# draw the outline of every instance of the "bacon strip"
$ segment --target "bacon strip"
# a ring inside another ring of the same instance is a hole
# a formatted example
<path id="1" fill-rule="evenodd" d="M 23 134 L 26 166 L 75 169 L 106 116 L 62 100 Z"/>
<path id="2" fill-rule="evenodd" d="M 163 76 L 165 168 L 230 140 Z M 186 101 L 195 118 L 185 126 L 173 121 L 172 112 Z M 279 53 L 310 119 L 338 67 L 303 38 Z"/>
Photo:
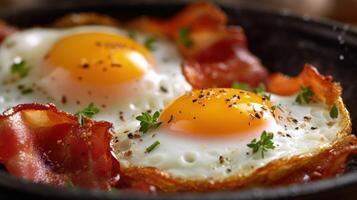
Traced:
<path id="1" fill-rule="evenodd" d="M 167 36 L 171 39 L 176 39 L 177 35 L 177 30 L 182 27 L 186 27 L 192 30 L 194 29 L 211 28 L 219 27 L 227 23 L 227 18 L 224 12 L 219 9 L 215 6 L 209 3 L 205 3 L 200 3 L 191 4 L 182 10 L 170 19 L 160 19 L 152 17 L 144 17 L 138 18 L 134 20 L 129 23 L 129 27 L 139 31 L 148 32 L 156 35 Z"/>
<path id="2" fill-rule="evenodd" d="M 319 73 L 316 68 L 306 63 L 301 73 L 296 77 L 289 77 L 279 73 L 271 74 L 266 83 L 268 91 L 280 95 L 292 95 L 298 92 L 302 86 L 310 88 L 314 93 L 315 100 L 321 102 L 331 105 L 341 96 L 342 90 L 339 84 L 334 82 L 332 76 L 324 76 Z"/>
<path id="3" fill-rule="evenodd" d="M 52 105 L 24 104 L 9 110 L 0 116 L 0 161 L 6 168 L 10 174 L 36 182 L 48 183 L 55 185 L 64 185 L 67 183 L 86 188 L 98 188 L 107 190 L 118 182 L 119 164 L 111 154 L 110 143 L 111 135 L 109 131 L 112 125 L 107 122 L 95 122 L 87 119 L 82 128 L 78 123 L 76 118 L 66 113 L 60 112 Z"/>
<path id="4" fill-rule="evenodd" d="M 137 30 L 165 36 L 176 42 L 179 40 L 179 32 L 180 28 L 184 27 L 189 29 L 188 38 L 193 44 L 190 48 L 177 42 L 178 49 L 185 59 L 185 61 L 182 66 L 182 70 L 187 80 L 195 89 L 215 87 L 230 87 L 234 81 L 244 82 L 254 87 L 266 79 L 268 74 L 266 69 L 263 67 L 258 58 L 253 55 L 247 48 L 245 35 L 240 27 L 232 26 L 227 26 L 227 17 L 221 10 L 209 3 L 198 3 L 189 6 L 172 18 L 167 20 L 163 20 L 145 17 L 133 21 L 128 25 Z"/>

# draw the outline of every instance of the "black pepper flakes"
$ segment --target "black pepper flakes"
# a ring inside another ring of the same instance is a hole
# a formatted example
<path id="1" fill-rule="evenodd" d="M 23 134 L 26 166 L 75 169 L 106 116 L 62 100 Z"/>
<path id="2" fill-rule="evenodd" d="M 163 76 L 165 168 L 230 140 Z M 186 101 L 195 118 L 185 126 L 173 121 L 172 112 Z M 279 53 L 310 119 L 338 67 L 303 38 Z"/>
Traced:
<path id="1" fill-rule="evenodd" d="M 255 113 L 255 117 L 258 119 L 261 119 L 261 116 L 257 113 Z"/>
<path id="2" fill-rule="evenodd" d="M 84 63 L 80 66 L 84 69 L 86 69 L 90 67 L 91 66 L 87 63 Z"/>
<path id="3" fill-rule="evenodd" d="M 128 135 L 127 133 L 127 137 L 130 139 L 133 139 L 134 137 L 133 133 L 129 133 Z"/>
<path id="4" fill-rule="evenodd" d="M 66 104 L 67 102 L 67 97 L 63 95 L 61 99 L 62 104 Z"/>
<path id="5" fill-rule="evenodd" d="M 165 86 L 160 86 L 160 88 L 161 92 L 166 93 L 168 92 L 167 88 L 163 87 Z"/>
<path id="6" fill-rule="evenodd" d="M 119 117 L 121 121 L 125 121 L 123 114 L 123 112 L 121 110 L 119 113 Z"/>
<path id="7" fill-rule="evenodd" d="M 171 113 L 170 118 L 167 122 L 168 124 L 172 122 L 173 118 L 173 115 Z"/>
<path id="8" fill-rule="evenodd" d="M 220 164 L 224 164 L 224 157 L 220 155 L 219 158 L 219 162 Z"/>
<path id="9" fill-rule="evenodd" d="M 307 116 L 305 116 L 303 117 L 304 121 L 308 122 L 311 121 L 311 117 Z"/>

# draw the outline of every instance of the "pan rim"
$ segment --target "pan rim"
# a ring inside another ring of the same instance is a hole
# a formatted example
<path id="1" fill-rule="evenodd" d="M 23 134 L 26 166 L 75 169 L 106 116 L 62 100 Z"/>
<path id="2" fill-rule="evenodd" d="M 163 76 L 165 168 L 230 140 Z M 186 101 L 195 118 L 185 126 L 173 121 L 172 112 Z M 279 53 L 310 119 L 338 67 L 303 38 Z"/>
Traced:
<path id="1" fill-rule="evenodd" d="M 64 198 L 109 199 L 171 199 L 239 199 L 265 199 L 295 197 L 314 194 L 332 189 L 336 189 L 355 184 L 357 185 L 357 171 L 350 172 L 339 177 L 312 182 L 304 184 L 295 184 L 287 186 L 282 186 L 270 188 L 254 188 L 222 193 L 193 193 L 165 194 L 152 196 L 138 193 L 118 192 L 109 193 L 97 190 L 87 190 L 79 188 L 65 188 L 55 187 L 45 184 L 33 183 L 10 175 L 4 172 L 0 172 L 0 187 L 4 187 L 11 190 L 25 192 L 32 195 L 38 195 L 42 197 Z M 275 17 L 293 21 L 293 22 L 307 24 L 315 28 L 309 31 L 313 34 L 320 34 L 313 31 L 317 30 L 333 30 L 330 28 L 336 28 L 336 30 L 345 31 L 346 37 L 346 43 L 350 44 L 357 47 L 357 29 L 352 27 L 346 28 L 345 24 L 329 20 L 312 18 L 307 20 L 300 16 L 290 13 L 278 12 L 262 8 L 257 8 L 232 6 L 228 8 L 222 5 L 223 9 L 232 10 L 242 10 Z M 56 9 L 68 9 L 91 8 L 91 5 L 81 6 L 65 5 Z M 123 3 L 115 4 L 110 3 L 99 5 L 99 7 L 127 5 L 132 6 L 142 6 L 143 4 L 138 5 L 133 3 L 127 4 Z M 8 16 L 15 11 L 11 9 L 5 10 L 0 10 L 0 17 Z M 24 11 L 45 9 L 46 5 L 36 8 L 23 8 L 23 10 L 16 10 L 17 13 Z M 181 3 L 171 4 L 168 6 L 175 6 L 179 7 L 185 5 Z M 156 6 L 151 1 L 149 5 Z"/>

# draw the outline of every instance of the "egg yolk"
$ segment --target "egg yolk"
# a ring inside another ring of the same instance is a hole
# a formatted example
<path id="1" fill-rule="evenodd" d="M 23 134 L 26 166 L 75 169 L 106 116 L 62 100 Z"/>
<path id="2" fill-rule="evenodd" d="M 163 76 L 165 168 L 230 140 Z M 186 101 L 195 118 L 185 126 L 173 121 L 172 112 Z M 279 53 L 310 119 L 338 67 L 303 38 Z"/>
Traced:
<path id="1" fill-rule="evenodd" d="M 215 88 L 217 89 L 195 90 L 180 97 L 166 107 L 160 115 L 160 119 L 163 128 L 167 128 L 174 132 L 194 136 L 211 137 L 234 136 L 252 132 L 252 131 L 263 128 L 266 123 L 267 119 L 264 119 L 264 114 L 272 108 L 270 101 L 254 93 L 236 89 L 223 89 Z"/>
<path id="2" fill-rule="evenodd" d="M 118 84 L 137 79 L 144 75 L 147 70 L 153 65 L 153 59 L 147 49 L 134 41 L 126 37 L 118 35 L 106 33 L 91 33 L 81 33 L 68 36 L 63 38 L 56 42 L 45 57 L 44 64 L 46 67 L 61 68 L 69 72 L 72 78 L 77 80 L 82 81 L 96 85 L 111 85 Z"/>

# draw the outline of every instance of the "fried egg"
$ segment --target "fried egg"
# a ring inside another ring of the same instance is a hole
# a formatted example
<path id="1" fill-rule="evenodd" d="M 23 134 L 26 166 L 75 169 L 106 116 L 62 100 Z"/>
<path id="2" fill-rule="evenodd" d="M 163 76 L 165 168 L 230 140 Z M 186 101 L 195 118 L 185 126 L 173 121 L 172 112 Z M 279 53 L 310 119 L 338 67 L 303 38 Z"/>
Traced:
<path id="1" fill-rule="evenodd" d="M 269 98 L 260 96 L 252 92 L 236 89 L 217 89 L 195 90 L 186 93 L 172 101 L 162 112 L 160 116 L 161 126 L 157 129 L 145 134 L 135 133 L 138 128 L 138 124 L 126 127 L 127 131 L 117 135 L 114 145 L 117 149 L 115 153 L 119 160 L 124 171 L 134 167 L 154 169 L 172 180 L 199 181 L 223 181 L 231 177 L 247 177 L 260 168 L 275 160 L 290 158 L 294 156 L 308 156 L 328 147 L 338 138 L 339 134 L 345 126 L 341 114 L 336 118 L 332 118 L 329 113 L 330 107 L 322 103 L 312 103 L 304 105 L 299 104 L 295 101 L 296 95 L 284 97 L 271 94 Z M 264 152 L 255 152 L 248 146 L 254 139 L 258 142 L 263 132 L 272 133 L 274 138 L 270 139 L 275 147 Z M 147 148 L 158 142 L 160 143 L 148 152 Z M 153 184 L 163 184 L 152 181 Z"/>
<path id="2" fill-rule="evenodd" d="M 60 109 L 71 113 L 75 113 L 92 103 L 101 110 L 94 116 L 94 120 L 104 120 L 113 123 L 115 129 L 120 129 L 122 123 L 130 123 L 130 119 L 139 114 L 148 110 L 160 110 L 169 102 L 177 96 L 191 89 L 182 74 L 180 68 L 181 58 L 176 50 L 175 44 L 161 38 L 155 38 L 155 43 L 150 46 L 145 46 L 152 36 L 142 33 L 136 33 L 135 38 L 129 37 L 132 32 L 124 29 L 101 26 L 81 26 L 67 29 L 55 29 L 35 28 L 17 32 L 6 38 L 0 49 L 0 101 L 0 109 L 5 110 L 13 106 L 23 103 L 53 103 Z M 11 73 L 11 65 L 24 61 L 28 71 L 27 76 L 20 78 Z"/>

